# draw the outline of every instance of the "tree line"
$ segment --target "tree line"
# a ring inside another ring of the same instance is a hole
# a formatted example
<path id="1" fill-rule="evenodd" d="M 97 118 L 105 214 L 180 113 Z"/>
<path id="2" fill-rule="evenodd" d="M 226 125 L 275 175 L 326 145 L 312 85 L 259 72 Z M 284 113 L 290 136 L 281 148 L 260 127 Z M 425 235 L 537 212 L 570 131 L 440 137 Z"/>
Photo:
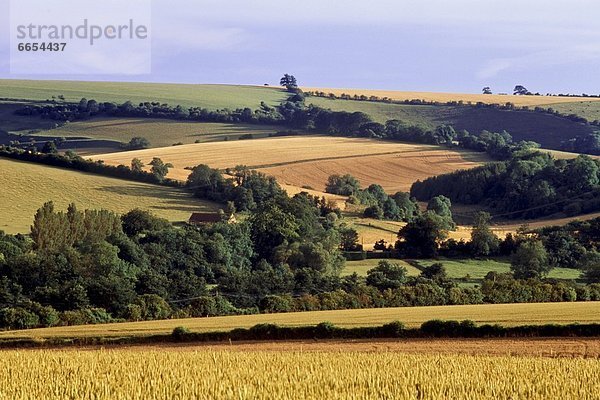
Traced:
<path id="1" fill-rule="evenodd" d="M 560 213 L 571 216 L 600 210 L 600 162 L 584 155 L 570 160 L 557 160 L 547 153 L 538 152 L 514 153 L 510 160 L 487 164 L 483 166 L 428 178 L 414 183 L 410 190 L 411 195 L 423 201 L 442 194 L 457 203 L 485 206 L 504 218 L 535 218 Z"/>

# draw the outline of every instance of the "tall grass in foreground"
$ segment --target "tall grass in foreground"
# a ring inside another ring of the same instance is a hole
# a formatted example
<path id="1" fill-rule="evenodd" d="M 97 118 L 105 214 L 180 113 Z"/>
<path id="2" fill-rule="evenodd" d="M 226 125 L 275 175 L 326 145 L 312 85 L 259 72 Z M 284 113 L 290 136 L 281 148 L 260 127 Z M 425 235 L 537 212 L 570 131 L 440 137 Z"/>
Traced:
<path id="1" fill-rule="evenodd" d="M 239 352 L 205 350 L 199 351 L 146 350 L 44 351 L 5 351 L 0 356 L 0 399 L 7 399 L 220 399 L 441 399 L 594 399 L 600 392 L 600 361 L 591 359 L 561 359 L 518 357 L 408 355 L 378 352 L 274 352 L 261 351 Z"/>

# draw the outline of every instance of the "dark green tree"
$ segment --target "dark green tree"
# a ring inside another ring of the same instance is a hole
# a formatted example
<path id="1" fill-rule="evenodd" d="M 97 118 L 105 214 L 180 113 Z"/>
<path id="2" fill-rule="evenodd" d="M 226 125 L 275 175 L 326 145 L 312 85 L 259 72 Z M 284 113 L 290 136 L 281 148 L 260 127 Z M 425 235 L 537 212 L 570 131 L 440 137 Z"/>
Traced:
<path id="1" fill-rule="evenodd" d="M 388 289 L 396 289 L 403 285 L 407 280 L 407 269 L 401 265 L 385 260 L 381 260 L 376 267 L 368 271 L 366 281 L 368 285 L 373 286 L 382 291 Z"/>
<path id="2" fill-rule="evenodd" d="M 500 242 L 499 238 L 494 234 L 490 228 L 490 221 L 491 217 L 489 213 L 485 212 L 479 212 L 475 215 L 474 224 L 471 234 L 471 243 L 472 251 L 475 256 L 488 256 L 494 254 L 498 251 Z"/>
<path id="3" fill-rule="evenodd" d="M 171 168 L 174 166 L 170 163 L 164 163 L 159 157 L 154 157 L 152 161 L 148 165 L 152 166 L 151 173 L 160 181 L 164 180 L 169 171 L 169 168 Z"/>
<path id="4" fill-rule="evenodd" d="M 511 269 L 515 278 L 519 279 L 538 278 L 546 277 L 552 268 L 548 259 L 548 255 L 544 246 L 540 240 L 527 240 L 520 244 L 511 259 Z"/>
<path id="5" fill-rule="evenodd" d="M 144 168 L 144 165 L 140 158 L 133 158 L 131 162 L 131 164 L 130 169 L 134 172 L 140 173 L 143 172 Z"/>

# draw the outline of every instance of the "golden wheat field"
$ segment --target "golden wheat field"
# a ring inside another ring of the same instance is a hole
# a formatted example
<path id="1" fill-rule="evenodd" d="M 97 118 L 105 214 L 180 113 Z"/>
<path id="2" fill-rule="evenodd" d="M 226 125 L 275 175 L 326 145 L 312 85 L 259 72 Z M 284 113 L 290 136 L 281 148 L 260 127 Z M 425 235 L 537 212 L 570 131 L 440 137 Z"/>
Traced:
<path id="1" fill-rule="evenodd" d="M 174 167 L 168 175 L 172 178 L 185 180 L 190 172 L 184 168 L 202 164 L 221 169 L 238 165 L 244 165 L 276 177 L 280 183 L 298 187 L 309 186 L 318 191 L 323 191 L 329 175 L 350 173 L 358 178 L 364 188 L 372 183 L 379 183 L 388 191 L 408 190 L 414 181 L 435 175 L 476 166 L 487 160 L 479 153 L 449 150 L 434 146 L 381 141 L 368 139 L 313 136 L 302 136 L 264 139 L 192 144 L 188 145 L 115 153 L 95 155 L 93 159 L 100 159 L 109 164 L 122 164 L 129 165 L 133 158 L 139 158 L 146 164 L 154 157 L 161 157 L 163 161 L 172 163 Z"/>
<path id="2" fill-rule="evenodd" d="M 302 399 L 493 399 L 596 399 L 600 390 L 600 361 L 593 359 L 574 359 L 522 357 L 496 357 L 453 355 L 410 355 L 387 352 L 299 352 L 261 351 L 239 352 L 210 350 L 187 352 L 157 350 L 143 351 L 128 350 L 54 351 L 4 351 L 0 360 L 0 398 L 5 399 Z"/>
<path id="3" fill-rule="evenodd" d="M 376 96 L 381 98 L 386 97 L 390 99 L 399 101 L 410 100 L 423 100 L 429 102 L 442 102 L 459 101 L 475 103 L 480 102 L 488 104 L 503 104 L 510 102 L 518 106 L 540 106 L 563 103 L 572 103 L 580 101 L 589 102 L 600 101 L 600 98 L 580 97 L 537 96 L 517 96 L 508 94 L 504 95 L 495 94 L 489 95 L 461 93 L 423 92 L 413 91 L 402 91 L 367 89 L 335 88 L 315 88 L 303 87 L 302 90 L 309 92 L 323 92 L 327 94 L 332 93 L 337 96 L 342 94 L 355 95 Z"/>

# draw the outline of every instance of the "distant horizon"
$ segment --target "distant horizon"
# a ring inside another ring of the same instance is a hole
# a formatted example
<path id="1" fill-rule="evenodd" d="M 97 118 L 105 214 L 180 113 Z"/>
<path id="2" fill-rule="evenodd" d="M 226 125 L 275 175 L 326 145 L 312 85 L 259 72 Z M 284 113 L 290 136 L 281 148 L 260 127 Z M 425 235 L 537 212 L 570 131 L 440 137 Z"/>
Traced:
<path id="1" fill-rule="evenodd" d="M 114 83 L 153 84 L 178 85 L 203 85 L 226 86 L 242 86 L 259 87 L 280 89 L 284 90 L 285 88 L 274 82 L 261 84 L 255 83 L 236 83 L 212 82 L 208 83 L 202 82 L 153 81 L 134 80 L 88 79 L 77 78 L 71 79 L 46 77 L 38 79 L 34 78 L 22 78 L 0 77 L 0 81 L 32 81 L 65 82 L 91 82 Z M 474 95 L 483 94 L 479 91 L 472 92 L 466 91 L 443 91 L 410 89 L 393 89 L 381 87 L 322 87 L 310 85 L 305 85 L 299 84 L 300 88 L 339 90 L 357 91 L 361 90 L 370 91 L 383 91 L 405 93 L 425 93 L 448 94 L 463 94 Z M 573 92 L 552 93 L 545 91 L 540 91 L 537 96 L 550 97 L 559 97 L 559 95 L 573 95 L 573 97 L 585 97 L 580 95 L 584 95 L 592 96 L 599 95 L 600 93 L 586 92 L 581 93 Z M 508 91 L 493 92 L 490 96 L 518 96 L 513 93 L 513 88 Z M 530 96 L 536 96 L 533 92 Z"/>
<path id="2" fill-rule="evenodd" d="M 44 71 L 44 62 L 39 62 L 39 75 L 18 75 L 10 73 L 9 0 L 0 0 L 0 78 L 11 79 L 100 81 L 189 84 L 269 84 L 274 87 L 283 73 L 294 74 L 303 87 L 351 88 L 444 93 L 481 93 L 483 87 L 489 86 L 493 92 L 511 94 L 515 85 L 523 85 L 532 92 L 549 93 L 600 94 L 600 75 L 596 72 L 600 61 L 600 27 L 595 19 L 600 13 L 600 3 L 590 0 L 523 1 L 435 0 L 413 1 L 379 0 L 360 2 L 307 0 L 301 3 L 283 4 L 274 0 L 247 1 L 241 0 L 152 0 L 152 33 L 151 74 L 126 74 L 110 75 L 97 72 L 117 61 L 123 62 L 123 57 L 80 54 L 76 68 L 94 73 L 53 75 Z"/>

